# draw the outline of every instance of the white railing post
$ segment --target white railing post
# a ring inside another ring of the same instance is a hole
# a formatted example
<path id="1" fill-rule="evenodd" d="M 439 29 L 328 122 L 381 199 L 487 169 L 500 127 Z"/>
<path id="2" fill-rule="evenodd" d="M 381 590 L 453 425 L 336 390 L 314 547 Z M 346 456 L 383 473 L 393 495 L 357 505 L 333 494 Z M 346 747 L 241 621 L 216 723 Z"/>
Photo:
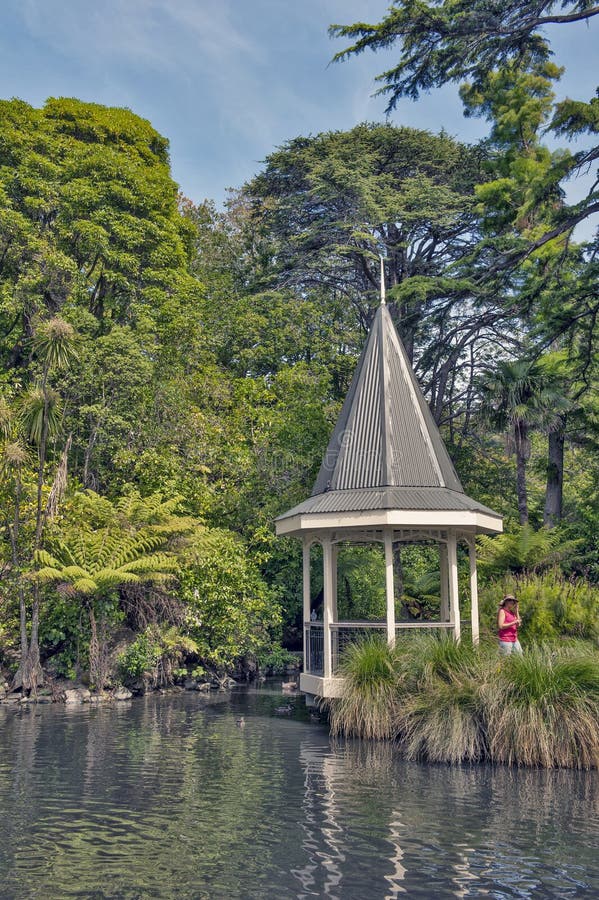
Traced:
<path id="1" fill-rule="evenodd" d="M 384 534 L 385 565 L 386 575 L 386 603 L 387 625 L 387 639 L 390 646 L 394 646 L 395 642 L 395 609 L 394 586 L 393 557 L 392 532 L 387 529 Z"/>
<path id="2" fill-rule="evenodd" d="M 457 544 L 456 535 L 453 533 L 448 536 L 448 554 L 449 576 L 449 591 L 450 613 L 451 621 L 453 625 L 454 636 L 456 641 L 460 641 L 461 629 L 459 602 L 458 572 L 457 559 Z"/>

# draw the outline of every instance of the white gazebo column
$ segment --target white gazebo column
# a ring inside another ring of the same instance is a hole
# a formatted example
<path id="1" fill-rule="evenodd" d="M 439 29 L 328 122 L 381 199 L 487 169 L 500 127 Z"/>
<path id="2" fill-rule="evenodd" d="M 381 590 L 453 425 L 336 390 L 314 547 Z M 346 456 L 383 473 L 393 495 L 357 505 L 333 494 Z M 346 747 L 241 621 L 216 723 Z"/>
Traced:
<path id="1" fill-rule="evenodd" d="M 386 529 L 384 533 L 385 566 L 386 576 L 386 597 L 387 639 L 390 646 L 394 646 L 395 642 L 395 609 L 394 586 L 393 555 L 392 530 Z"/>
<path id="2" fill-rule="evenodd" d="M 324 678 L 330 678 L 332 675 L 332 654 L 331 625 L 334 620 L 333 589 L 333 546 L 330 537 L 328 536 L 322 539 L 323 555 L 323 614 L 324 668 Z"/>
<path id="3" fill-rule="evenodd" d="M 448 554 L 447 544 L 443 542 L 439 544 L 440 566 L 440 617 L 441 621 L 446 622 L 450 621 L 449 594 L 449 577 Z"/>
<path id="4" fill-rule="evenodd" d="M 457 542 L 455 533 L 450 533 L 448 537 L 448 542 L 447 546 L 448 554 L 449 582 L 449 591 L 450 619 L 453 625 L 453 630 L 456 641 L 460 641 L 461 629 L 459 603 L 458 572 L 457 559 Z"/>
<path id="5" fill-rule="evenodd" d="M 338 592 L 337 587 L 338 563 L 338 544 L 332 543 L 331 551 L 332 557 L 331 561 L 332 567 L 332 622 L 337 623 L 338 619 L 337 600 L 337 596 Z"/>
<path id="6" fill-rule="evenodd" d="M 311 540 L 308 536 L 304 536 L 303 541 L 303 638 L 304 660 L 303 672 L 310 672 L 309 649 L 309 630 L 311 618 L 311 573 L 310 560 Z"/>
<path id="7" fill-rule="evenodd" d="M 476 544 L 474 538 L 470 538 L 468 542 L 470 570 L 471 619 L 472 641 L 475 645 L 479 643 L 479 619 L 478 596 L 476 553 Z"/>

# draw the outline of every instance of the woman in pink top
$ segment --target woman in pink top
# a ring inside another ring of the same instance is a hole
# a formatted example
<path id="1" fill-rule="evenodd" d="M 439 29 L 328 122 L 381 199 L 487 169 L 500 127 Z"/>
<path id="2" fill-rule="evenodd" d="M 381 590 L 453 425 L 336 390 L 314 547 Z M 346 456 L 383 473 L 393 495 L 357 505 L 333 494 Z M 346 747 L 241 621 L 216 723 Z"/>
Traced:
<path id="1" fill-rule="evenodd" d="M 522 649 L 518 639 L 518 627 L 521 623 L 518 611 L 518 604 L 516 598 L 512 595 L 506 595 L 503 599 L 498 612 L 498 629 L 499 645 L 501 652 L 505 655 L 513 653 L 522 653 Z"/>

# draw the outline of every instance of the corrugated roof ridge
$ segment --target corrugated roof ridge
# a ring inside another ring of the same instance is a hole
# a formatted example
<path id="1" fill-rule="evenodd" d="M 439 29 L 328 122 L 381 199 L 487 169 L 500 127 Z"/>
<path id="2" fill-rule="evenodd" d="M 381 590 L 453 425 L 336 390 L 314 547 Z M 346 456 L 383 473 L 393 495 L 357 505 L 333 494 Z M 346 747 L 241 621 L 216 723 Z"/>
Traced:
<path id="1" fill-rule="evenodd" d="M 316 496 L 327 491 L 391 488 L 443 487 L 463 493 L 463 489 L 411 366 L 406 352 L 386 306 L 382 303 L 377 310 L 365 345 L 360 356 L 350 387 L 332 435 L 311 496 Z M 409 483 L 422 478 L 424 483 Z"/>
<path id="2" fill-rule="evenodd" d="M 409 360 L 404 346 L 387 309 L 386 311 L 387 329 L 390 339 L 396 350 L 401 370 L 409 390 L 416 416 L 429 458 L 439 480 L 438 486 L 454 489 L 464 492 L 461 483 L 440 434 L 439 430 L 424 396 Z"/>
<path id="3" fill-rule="evenodd" d="M 361 353 L 347 394 L 327 447 L 324 459 L 313 487 L 311 497 L 327 490 L 334 475 L 346 426 L 351 414 L 355 395 L 369 344 L 368 340 Z M 329 468 L 328 463 L 334 457 L 335 461 L 333 467 Z"/>
<path id="4" fill-rule="evenodd" d="M 384 487 L 360 489 L 349 489 L 324 493 L 310 497 L 278 516 L 277 520 L 287 518 L 297 514 L 303 514 L 345 512 L 356 510 L 376 512 L 385 509 L 407 510 L 419 509 L 431 511 L 467 510 L 487 513 L 498 518 L 502 518 L 497 512 L 462 492 L 443 487 L 434 487 L 427 486 L 418 488 L 407 487 L 395 488 Z M 434 502 L 426 501 L 429 494 L 446 497 L 446 502 L 439 503 L 438 498 Z M 393 495 L 402 494 L 405 502 L 401 503 L 401 498 Z M 456 499 L 447 503 L 452 497 Z M 411 498 L 412 502 L 404 503 Z M 336 498 L 339 493 L 342 497 Z"/>
<path id="5" fill-rule="evenodd" d="M 415 379 L 404 348 L 395 329 L 390 315 L 386 307 L 382 317 L 386 324 L 386 330 L 389 336 L 389 341 L 385 340 L 387 357 L 390 349 L 389 344 L 393 346 L 396 351 L 400 365 L 400 370 L 408 389 L 413 407 L 416 413 L 416 419 L 433 469 L 436 473 L 438 480 L 438 486 L 446 486 L 442 470 L 436 456 L 435 449 L 432 442 L 429 428 L 420 405 L 418 395 L 421 390 Z"/>
<path id="6" fill-rule="evenodd" d="M 385 333 L 384 322 L 387 311 L 385 303 L 381 303 L 377 317 L 379 336 L 379 383 L 382 394 L 380 402 L 381 430 L 381 476 L 383 485 L 390 486 L 392 482 L 392 464 L 393 456 L 391 442 L 390 375 L 390 368 L 388 354 L 388 344 Z"/>

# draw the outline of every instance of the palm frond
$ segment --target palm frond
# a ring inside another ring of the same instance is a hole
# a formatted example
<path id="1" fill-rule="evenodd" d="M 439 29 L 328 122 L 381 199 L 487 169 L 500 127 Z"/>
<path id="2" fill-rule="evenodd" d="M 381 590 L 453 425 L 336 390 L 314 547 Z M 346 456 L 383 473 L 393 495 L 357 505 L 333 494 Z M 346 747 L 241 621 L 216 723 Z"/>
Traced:
<path id="1" fill-rule="evenodd" d="M 60 425 L 62 406 L 61 398 L 56 391 L 48 387 L 44 389 L 39 385 L 31 388 L 26 392 L 21 401 L 19 413 L 19 417 L 27 437 L 33 444 L 39 444 L 42 437 L 45 419 L 47 422 L 47 434 L 52 435 L 56 434 Z"/>
<path id="2" fill-rule="evenodd" d="M 98 591 L 98 582 L 88 576 L 74 579 L 71 583 L 76 592 L 86 595 L 95 595 Z"/>

